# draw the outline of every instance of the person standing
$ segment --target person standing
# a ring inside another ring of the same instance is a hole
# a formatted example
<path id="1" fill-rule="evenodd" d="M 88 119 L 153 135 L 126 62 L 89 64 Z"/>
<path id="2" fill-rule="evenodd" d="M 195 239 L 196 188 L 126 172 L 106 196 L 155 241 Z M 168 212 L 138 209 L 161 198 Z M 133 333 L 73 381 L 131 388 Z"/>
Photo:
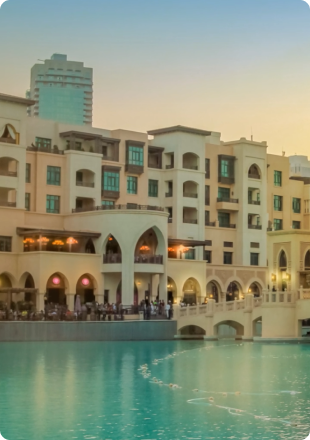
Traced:
<path id="1" fill-rule="evenodd" d="M 165 308 L 167 319 L 170 319 L 170 302 L 166 304 Z"/>

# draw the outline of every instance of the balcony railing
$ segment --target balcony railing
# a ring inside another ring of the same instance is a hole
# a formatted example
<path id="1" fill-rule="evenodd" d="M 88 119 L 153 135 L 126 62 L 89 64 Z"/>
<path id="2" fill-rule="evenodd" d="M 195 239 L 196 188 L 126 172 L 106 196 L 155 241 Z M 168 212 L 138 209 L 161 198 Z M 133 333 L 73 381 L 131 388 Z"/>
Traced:
<path id="1" fill-rule="evenodd" d="M 52 154 L 64 155 L 64 152 L 65 151 L 54 148 L 49 148 L 31 147 L 27 147 L 27 151 L 38 152 L 40 152 Z"/>
<path id="2" fill-rule="evenodd" d="M 234 229 L 236 228 L 236 224 L 221 224 L 220 222 L 219 227 L 228 228 Z"/>
<path id="3" fill-rule="evenodd" d="M 0 176 L 15 177 L 17 177 L 17 172 L 8 171 L 4 170 L 0 170 Z"/>
<path id="4" fill-rule="evenodd" d="M 221 202 L 234 203 L 238 204 L 239 203 L 239 199 L 235 199 L 222 197 L 218 197 L 217 200 L 217 202 Z"/>
<path id="5" fill-rule="evenodd" d="M 198 220 L 196 219 L 183 219 L 183 223 L 190 224 L 198 224 Z"/>
<path id="6" fill-rule="evenodd" d="M 205 226 L 215 227 L 216 226 L 216 222 L 205 222 Z"/>
<path id="7" fill-rule="evenodd" d="M 12 202 L 2 201 L 0 199 L 0 206 L 5 207 L 16 207 L 16 202 Z"/>
<path id="8" fill-rule="evenodd" d="M 249 173 L 248 176 L 248 178 L 255 179 L 261 180 L 259 179 L 261 178 L 259 174 Z"/>
<path id="9" fill-rule="evenodd" d="M 172 197 L 173 196 L 173 192 L 171 191 L 170 191 L 166 193 L 165 196 L 166 197 Z"/>
<path id="10" fill-rule="evenodd" d="M 103 263 L 106 264 L 117 264 L 122 263 L 122 255 L 120 254 L 107 254 L 103 255 Z"/>
<path id="11" fill-rule="evenodd" d="M 185 192 L 183 193 L 183 197 L 196 198 L 198 198 L 198 194 L 197 193 L 193 193 Z"/>
<path id="12" fill-rule="evenodd" d="M 5 143 L 16 144 L 16 140 L 8 138 L 0 138 L 0 142 L 3 143 Z"/>
<path id="13" fill-rule="evenodd" d="M 256 205 L 260 205 L 262 203 L 260 201 L 254 200 L 248 200 L 248 204 Z"/>
<path id="14" fill-rule="evenodd" d="M 262 229 L 262 225 L 256 225 L 248 224 L 248 229 L 253 229 L 260 230 Z"/>
<path id="15" fill-rule="evenodd" d="M 76 182 L 76 186 L 85 187 L 95 188 L 94 187 L 94 183 L 85 182 L 77 181 Z"/>
<path id="16" fill-rule="evenodd" d="M 144 263 L 147 264 L 163 264 L 163 256 L 161 255 L 135 255 L 134 258 L 134 262 L 138 264 Z"/>
<path id="17" fill-rule="evenodd" d="M 146 210 L 164 212 L 164 208 L 155 206 L 145 205 L 132 204 L 129 204 L 125 205 L 106 205 L 89 207 L 73 209 L 72 212 L 75 213 L 86 212 L 110 210 Z"/>

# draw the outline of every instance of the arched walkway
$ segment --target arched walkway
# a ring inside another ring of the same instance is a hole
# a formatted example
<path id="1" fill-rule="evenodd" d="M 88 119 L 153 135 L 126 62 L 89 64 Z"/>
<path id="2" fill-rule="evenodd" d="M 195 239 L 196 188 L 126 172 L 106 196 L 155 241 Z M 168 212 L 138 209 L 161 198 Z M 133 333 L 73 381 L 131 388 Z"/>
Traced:
<path id="1" fill-rule="evenodd" d="M 92 276 L 88 274 L 83 274 L 79 279 L 76 285 L 76 295 L 79 295 L 80 297 L 81 304 L 87 303 L 91 303 L 96 300 L 95 299 L 95 285 L 94 280 Z"/>
<path id="2" fill-rule="evenodd" d="M 66 297 L 66 292 L 68 283 L 64 275 L 58 272 L 50 276 L 47 282 L 46 289 L 46 295 L 45 299 L 47 303 L 51 303 L 55 304 L 66 305 L 67 302 Z"/>
<path id="3" fill-rule="evenodd" d="M 177 297 L 177 287 L 175 281 L 170 277 L 168 277 L 167 280 L 167 299 L 168 303 L 170 300 L 173 305 Z"/>
<path id="4" fill-rule="evenodd" d="M 205 301 L 201 301 L 201 291 L 200 286 L 198 282 L 195 278 L 192 277 L 187 279 L 183 286 L 183 302 L 186 304 L 193 305 L 191 304 L 196 304 L 199 302 L 203 302 Z"/>
<path id="5" fill-rule="evenodd" d="M 220 292 L 220 288 L 217 282 L 213 280 L 207 284 L 206 293 L 206 298 L 209 299 L 214 299 L 217 303 L 219 302 Z"/>
<path id="6" fill-rule="evenodd" d="M 147 230 L 141 235 L 136 244 L 134 253 L 135 257 L 135 263 L 155 263 L 157 262 L 162 264 L 162 261 L 165 250 L 164 238 L 162 232 L 157 228 L 154 227 Z"/>

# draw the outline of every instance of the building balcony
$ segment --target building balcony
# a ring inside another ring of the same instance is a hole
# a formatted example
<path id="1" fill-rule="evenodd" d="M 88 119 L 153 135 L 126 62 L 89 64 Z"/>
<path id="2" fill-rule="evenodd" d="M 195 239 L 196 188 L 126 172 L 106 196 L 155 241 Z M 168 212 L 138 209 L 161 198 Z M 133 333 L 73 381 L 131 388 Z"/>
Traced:
<path id="1" fill-rule="evenodd" d="M 260 230 L 262 229 L 262 225 L 258 225 L 248 224 L 248 229 L 253 229 Z"/>
<path id="2" fill-rule="evenodd" d="M 134 263 L 137 264 L 163 264 L 163 256 L 161 255 L 145 255 L 139 254 L 141 255 L 135 255 L 134 258 Z"/>
<path id="3" fill-rule="evenodd" d="M 12 171 L 0 170 L 0 176 L 13 177 L 17 177 L 17 172 Z"/>
<path id="4" fill-rule="evenodd" d="M 127 163 L 125 166 L 125 171 L 130 173 L 139 175 L 143 173 L 144 171 L 144 167 L 143 165 L 139 165 L 129 164 Z"/>
<path id="5" fill-rule="evenodd" d="M 184 164 L 183 167 L 183 169 L 194 170 L 198 170 L 198 165 L 188 165 Z"/>
<path id="6" fill-rule="evenodd" d="M 183 219 L 183 223 L 188 224 L 198 224 L 198 220 L 196 219 Z"/>
<path id="7" fill-rule="evenodd" d="M 165 197 L 170 198 L 168 197 L 173 197 L 173 192 L 171 191 L 167 191 L 169 192 L 165 193 Z"/>
<path id="8" fill-rule="evenodd" d="M 16 208 L 16 202 L 12 202 L 4 201 L 0 200 L 0 207 L 11 207 Z"/>
<path id="9" fill-rule="evenodd" d="M 107 255 L 103 255 L 103 263 L 106 264 L 118 264 L 122 263 L 122 255 L 120 254 L 105 254 Z"/>
<path id="10" fill-rule="evenodd" d="M 32 147 L 27 147 L 27 151 L 34 152 L 39 152 L 53 154 L 64 155 L 64 151 L 63 150 L 59 150 L 58 147 L 50 148 L 42 148 L 34 146 L 30 146 Z"/>
<path id="11" fill-rule="evenodd" d="M 118 191 L 105 190 L 103 189 L 101 193 L 102 197 L 107 198 L 115 199 L 115 200 L 119 198 L 120 196 L 120 192 Z"/>
<path id="12" fill-rule="evenodd" d="M 144 211 L 145 210 L 163 212 L 165 211 L 165 209 L 161 207 L 146 205 L 141 205 L 129 203 L 128 204 L 122 205 L 106 205 L 89 207 L 83 208 L 73 209 L 72 211 L 73 213 L 88 212 L 96 211 L 115 210 L 140 210 Z"/>
<path id="13" fill-rule="evenodd" d="M 262 203 L 260 201 L 254 200 L 248 200 L 248 204 L 255 205 L 259 205 Z"/>
<path id="14" fill-rule="evenodd" d="M 239 209 L 239 201 L 238 199 L 224 198 L 217 198 L 217 210 L 232 211 L 238 211 Z"/>
<path id="15" fill-rule="evenodd" d="M 253 179 L 260 180 L 261 178 L 259 174 L 253 173 L 248 173 L 248 177 L 249 179 Z"/>
<path id="16" fill-rule="evenodd" d="M 184 192 L 183 195 L 183 197 L 194 198 L 198 198 L 198 194 L 196 193 Z"/>
<path id="17" fill-rule="evenodd" d="M 174 168 L 174 164 L 169 164 L 168 166 L 167 164 L 165 168 L 168 169 L 173 169 Z"/>
<path id="18" fill-rule="evenodd" d="M 80 181 L 76 181 L 76 186 L 84 187 L 93 188 L 94 188 L 95 184 L 93 183 Z"/>
<path id="19" fill-rule="evenodd" d="M 214 227 L 216 226 L 216 222 L 207 222 L 206 220 L 205 225 L 205 226 Z"/>
<path id="20" fill-rule="evenodd" d="M 231 224 L 219 223 L 219 227 L 224 228 L 236 229 L 236 224 Z"/>

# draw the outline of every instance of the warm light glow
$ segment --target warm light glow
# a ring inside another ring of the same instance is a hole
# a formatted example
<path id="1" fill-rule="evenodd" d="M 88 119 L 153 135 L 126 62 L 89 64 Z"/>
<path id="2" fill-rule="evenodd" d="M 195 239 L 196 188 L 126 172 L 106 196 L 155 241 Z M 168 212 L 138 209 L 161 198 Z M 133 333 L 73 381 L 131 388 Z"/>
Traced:
<path id="1" fill-rule="evenodd" d="M 213 294 L 210 294 L 210 298 L 213 298 Z"/>
<path id="2" fill-rule="evenodd" d="M 146 245 L 144 245 L 140 247 L 140 251 L 149 251 L 150 249 L 150 247 Z"/>
<path id="3" fill-rule="evenodd" d="M 66 241 L 66 243 L 71 245 L 73 244 L 77 244 L 78 242 L 77 240 L 72 237 L 69 237 Z"/>
<path id="4" fill-rule="evenodd" d="M 139 282 L 138 280 L 137 285 L 140 286 L 141 284 L 140 280 Z"/>
<path id="5" fill-rule="evenodd" d="M 180 247 L 180 251 L 184 253 L 186 253 L 189 249 L 190 248 L 184 247 L 182 244 Z"/>
<path id="6" fill-rule="evenodd" d="M 52 244 L 57 246 L 61 246 L 64 245 L 64 242 L 60 240 L 55 240 Z"/>
<path id="7" fill-rule="evenodd" d="M 168 252 L 174 252 L 174 248 L 170 247 L 168 247 Z"/>
<path id="8" fill-rule="evenodd" d="M 110 236 L 108 240 L 110 241 L 113 241 L 113 238 L 111 237 Z"/>
<path id="9" fill-rule="evenodd" d="M 59 285 L 61 281 L 59 277 L 54 277 L 52 281 L 53 284 L 55 285 Z"/>
<path id="10" fill-rule="evenodd" d="M 84 286 L 88 286 L 90 284 L 90 280 L 87 278 L 83 278 L 81 282 Z"/>
<path id="11" fill-rule="evenodd" d="M 45 244 L 43 243 L 48 243 L 50 240 L 46 237 L 42 237 L 38 239 L 37 238 L 37 242 L 41 243 Z"/>
<path id="12" fill-rule="evenodd" d="M 252 291 L 250 287 L 249 289 L 249 293 L 253 292 Z"/>
<path id="13" fill-rule="evenodd" d="M 23 240 L 24 245 L 25 244 L 29 244 L 27 243 L 33 244 L 35 242 L 34 239 L 30 238 L 27 238 Z"/>

